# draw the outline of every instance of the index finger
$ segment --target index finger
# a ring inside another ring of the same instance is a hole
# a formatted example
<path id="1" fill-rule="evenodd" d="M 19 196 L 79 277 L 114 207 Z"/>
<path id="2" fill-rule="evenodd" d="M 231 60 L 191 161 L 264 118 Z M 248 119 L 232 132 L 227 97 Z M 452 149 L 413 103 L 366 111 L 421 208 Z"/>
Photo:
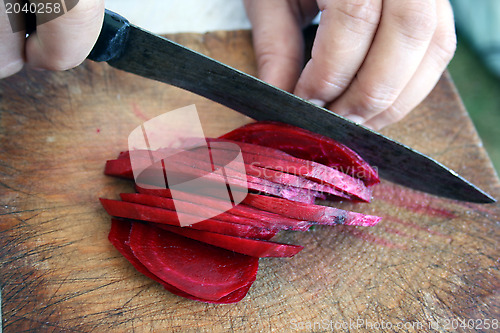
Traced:
<path id="1" fill-rule="evenodd" d="M 371 44 L 379 23 L 382 5 L 382 0 L 363 1 L 355 0 L 322 0 L 317 2 L 321 11 L 321 19 L 312 50 L 311 58 L 306 65 L 295 87 L 294 93 L 303 98 L 313 101 L 317 104 L 325 105 L 336 99 L 348 86 L 363 62 Z"/>
<path id="2" fill-rule="evenodd" d="M 385 0 L 383 9 L 381 22 L 373 43 L 359 71 L 350 86 L 329 108 L 340 114 L 358 122 L 362 122 L 388 109 L 395 101 L 417 70 L 427 50 L 437 25 L 436 0 L 415 0 L 409 1 Z"/>

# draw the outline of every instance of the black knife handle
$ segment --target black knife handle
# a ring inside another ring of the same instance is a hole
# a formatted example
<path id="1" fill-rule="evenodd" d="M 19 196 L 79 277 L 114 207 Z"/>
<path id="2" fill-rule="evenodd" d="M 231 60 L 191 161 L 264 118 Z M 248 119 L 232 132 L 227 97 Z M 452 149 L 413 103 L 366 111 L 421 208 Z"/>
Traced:
<path id="1" fill-rule="evenodd" d="M 130 22 L 125 18 L 107 9 L 106 9 L 102 28 L 98 39 L 87 59 L 100 62 L 119 58 L 123 54 L 130 29 Z"/>

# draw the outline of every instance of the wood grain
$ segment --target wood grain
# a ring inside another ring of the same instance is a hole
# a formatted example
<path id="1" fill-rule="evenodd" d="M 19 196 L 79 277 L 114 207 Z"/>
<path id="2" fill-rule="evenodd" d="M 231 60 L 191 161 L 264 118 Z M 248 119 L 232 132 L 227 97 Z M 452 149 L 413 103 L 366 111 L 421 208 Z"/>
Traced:
<path id="1" fill-rule="evenodd" d="M 196 104 L 207 136 L 219 135 L 251 120 L 238 113 L 182 90 L 115 70 L 104 64 L 87 62 L 76 69 L 61 73 L 25 71 L 0 82 L 0 276 L 4 332 L 116 332 L 177 331 L 181 332 L 272 331 L 369 332 L 371 323 L 407 324 L 405 331 L 446 331 L 446 324 L 458 319 L 499 319 L 500 278 L 498 260 L 500 205 L 476 205 L 434 197 L 385 182 L 377 187 L 372 204 L 340 204 L 343 208 L 384 216 L 384 221 L 374 228 L 322 227 L 307 233 L 288 233 L 280 235 L 280 240 L 305 245 L 305 249 L 293 259 L 262 259 L 257 280 L 244 300 L 234 305 L 211 305 L 183 299 L 166 292 L 160 285 L 137 273 L 106 239 L 111 220 L 100 206 L 98 197 L 117 198 L 120 192 L 132 191 L 131 183 L 103 176 L 104 162 L 126 149 L 129 132 L 148 119 L 180 107 Z M 449 77 L 445 75 L 431 95 L 403 122 L 386 129 L 383 133 L 434 157 L 500 199 L 499 181 Z M 251 74 L 256 72 L 249 32 L 239 31 L 168 36 L 176 41 Z M 474 329 L 458 329 L 464 332 L 481 331 L 477 324 Z"/>

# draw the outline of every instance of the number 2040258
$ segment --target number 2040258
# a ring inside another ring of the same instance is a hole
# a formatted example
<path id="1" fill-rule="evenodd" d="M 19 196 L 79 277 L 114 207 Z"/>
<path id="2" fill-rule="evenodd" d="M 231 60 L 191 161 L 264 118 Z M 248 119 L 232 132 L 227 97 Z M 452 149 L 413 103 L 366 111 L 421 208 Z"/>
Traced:
<path id="1" fill-rule="evenodd" d="M 62 13 L 63 9 L 60 2 L 56 2 L 50 3 L 52 2 L 42 3 L 23 3 L 25 4 L 18 3 L 14 3 L 6 2 L 5 5 L 7 14 L 18 14 L 22 13 L 29 14 L 57 14 Z"/>
<path id="2" fill-rule="evenodd" d="M 454 330 L 461 328 L 466 329 L 477 329 L 481 330 L 485 329 L 487 330 L 491 329 L 496 330 L 500 328 L 499 324 L 499 320 L 495 318 L 496 319 L 445 319 L 442 323 L 444 329 L 447 330 L 451 329 Z"/>

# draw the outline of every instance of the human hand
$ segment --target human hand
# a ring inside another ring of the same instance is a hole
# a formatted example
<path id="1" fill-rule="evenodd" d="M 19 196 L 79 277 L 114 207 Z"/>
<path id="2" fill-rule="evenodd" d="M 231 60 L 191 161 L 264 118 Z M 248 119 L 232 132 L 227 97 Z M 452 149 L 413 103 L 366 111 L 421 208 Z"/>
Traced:
<path id="1" fill-rule="evenodd" d="M 76 6 L 65 14 L 38 26 L 35 32 L 26 39 L 24 31 L 13 33 L 9 23 L 4 2 L 0 0 L 0 79 L 13 75 L 23 68 L 24 64 L 34 68 L 52 70 L 66 70 L 77 66 L 87 57 L 94 45 L 100 32 L 104 15 L 104 0 L 80 0 Z"/>
<path id="2" fill-rule="evenodd" d="M 456 39 L 452 9 L 448 0 L 245 0 L 246 11 L 253 27 L 253 36 L 260 78 L 265 81 L 329 109 L 356 122 L 374 129 L 378 129 L 400 120 L 414 108 L 430 93 L 453 56 L 456 46 Z M 313 46 L 311 58 L 303 68 L 303 42 L 301 29 L 311 21 L 321 10 L 321 19 Z"/>

